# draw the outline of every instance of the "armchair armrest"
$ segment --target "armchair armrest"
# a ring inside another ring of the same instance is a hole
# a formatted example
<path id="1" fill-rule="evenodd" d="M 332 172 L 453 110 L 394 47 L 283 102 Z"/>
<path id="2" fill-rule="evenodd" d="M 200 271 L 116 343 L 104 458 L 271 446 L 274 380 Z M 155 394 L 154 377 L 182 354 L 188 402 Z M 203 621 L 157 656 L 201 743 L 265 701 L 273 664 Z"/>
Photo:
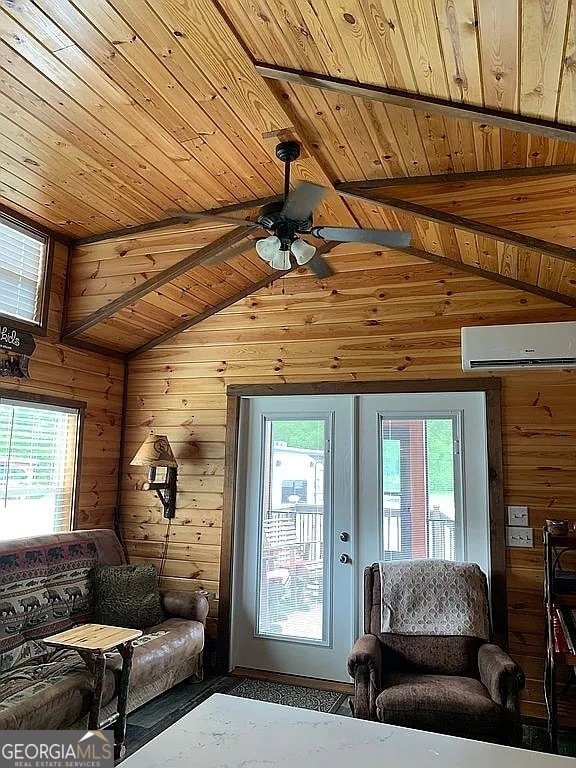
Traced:
<path id="1" fill-rule="evenodd" d="M 517 706 L 518 695 L 524 686 L 524 674 L 518 666 L 500 647 L 493 644 L 486 643 L 480 647 L 478 655 L 478 665 L 481 682 L 485 685 L 494 701 L 507 709 L 515 710 Z"/>
<path id="2" fill-rule="evenodd" d="M 189 592 L 168 590 L 160 592 L 161 596 L 162 607 L 166 614 L 173 617 L 183 618 L 198 621 L 205 625 L 206 619 L 209 609 L 209 603 L 204 593 L 200 591 L 196 592 Z"/>
<path id="3" fill-rule="evenodd" d="M 354 698 L 352 706 L 354 717 L 364 719 L 376 719 L 375 701 L 381 687 L 382 663 L 382 654 L 380 642 L 374 634 L 365 634 L 356 641 L 348 657 L 347 663 L 349 675 L 354 679 Z"/>

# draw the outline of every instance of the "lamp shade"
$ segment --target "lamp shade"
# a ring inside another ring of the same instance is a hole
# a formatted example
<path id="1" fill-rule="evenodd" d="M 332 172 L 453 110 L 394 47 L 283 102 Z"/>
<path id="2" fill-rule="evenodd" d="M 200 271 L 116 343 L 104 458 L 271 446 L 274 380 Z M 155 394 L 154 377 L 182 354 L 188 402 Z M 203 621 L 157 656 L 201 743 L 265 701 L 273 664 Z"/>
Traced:
<path id="1" fill-rule="evenodd" d="M 298 265 L 304 265 L 312 259 L 316 252 L 316 247 L 302 239 L 295 239 L 291 245 L 291 250 L 295 257 Z"/>
<path id="2" fill-rule="evenodd" d="M 285 271 L 290 269 L 291 267 L 289 252 L 284 250 L 279 250 L 276 255 L 272 260 L 270 264 L 272 268 L 281 271 Z"/>
<path id="3" fill-rule="evenodd" d="M 262 259 L 270 263 L 275 257 L 280 250 L 281 242 L 279 238 L 273 235 L 268 237 L 258 240 L 255 247 L 258 254 Z"/>
<path id="4" fill-rule="evenodd" d="M 137 466 L 160 467 L 176 467 L 178 466 L 167 437 L 163 435 L 150 434 L 143 442 L 130 464 Z"/>

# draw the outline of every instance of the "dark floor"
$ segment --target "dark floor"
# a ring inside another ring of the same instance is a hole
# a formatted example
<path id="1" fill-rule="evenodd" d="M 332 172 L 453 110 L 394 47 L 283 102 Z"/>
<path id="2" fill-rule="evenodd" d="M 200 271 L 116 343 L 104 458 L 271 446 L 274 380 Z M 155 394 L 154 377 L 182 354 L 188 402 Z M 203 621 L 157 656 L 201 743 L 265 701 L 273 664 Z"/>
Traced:
<path id="1" fill-rule="evenodd" d="M 192 682 L 184 681 L 129 715 L 126 742 L 126 756 L 134 752 L 186 714 L 195 707 L 214 693 L 226 693 L 239 683 L 239 678 L 227 676 L 210 677 L 202 682 Z M 548 753 L 548 742 L 545 727 L 524 725 L 524 748 Z M 559 754 L 576 757 L 576 732 L 559 734 Z M 350 710 L 346 699 L 335 713 L 344 716 L 350 716 Z"/>

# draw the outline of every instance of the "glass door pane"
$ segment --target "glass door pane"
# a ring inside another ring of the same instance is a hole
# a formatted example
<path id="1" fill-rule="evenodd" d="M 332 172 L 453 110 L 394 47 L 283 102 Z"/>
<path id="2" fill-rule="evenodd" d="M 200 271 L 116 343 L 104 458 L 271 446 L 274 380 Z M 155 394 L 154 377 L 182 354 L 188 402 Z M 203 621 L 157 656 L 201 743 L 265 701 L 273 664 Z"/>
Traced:
<path id="1" fill-rule="evenodd" d="M 379 443 L 381 487 L 381 523 L 383 560 L 425 558 L 456 559 L 455 539 L 456 514 L 455 453 L 457 424 L 454 416 L 417 418 L 387 418 L 381 415 L 379 421 Z"/>
<path id="2" fill-rule="evenodd" d="M 324 599 L 327 573 L 324 557 L 325 514 L 324 499 L 324 472 L 326 465 L 326 424 L 323 419 L 305 418 L 294 420 L 265 417 L 263 433 L 263 459 L 260 510 L 258 607 L 256 625 L 257 635 L 327 642 Z"/>

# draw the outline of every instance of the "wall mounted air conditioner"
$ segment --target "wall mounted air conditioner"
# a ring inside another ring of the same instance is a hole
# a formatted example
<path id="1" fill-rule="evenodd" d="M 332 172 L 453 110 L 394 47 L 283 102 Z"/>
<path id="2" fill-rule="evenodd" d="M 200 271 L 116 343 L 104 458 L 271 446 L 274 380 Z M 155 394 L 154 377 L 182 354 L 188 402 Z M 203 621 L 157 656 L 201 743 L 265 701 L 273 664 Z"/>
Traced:
<path id="1" fill-rule="evenodd" d="M 527 324 L 472 327 L 462 327 L 461 334 L 462 370 L 540 368 L 569 368 L 576 367 L 576 322 L 552 322 Z"/>

